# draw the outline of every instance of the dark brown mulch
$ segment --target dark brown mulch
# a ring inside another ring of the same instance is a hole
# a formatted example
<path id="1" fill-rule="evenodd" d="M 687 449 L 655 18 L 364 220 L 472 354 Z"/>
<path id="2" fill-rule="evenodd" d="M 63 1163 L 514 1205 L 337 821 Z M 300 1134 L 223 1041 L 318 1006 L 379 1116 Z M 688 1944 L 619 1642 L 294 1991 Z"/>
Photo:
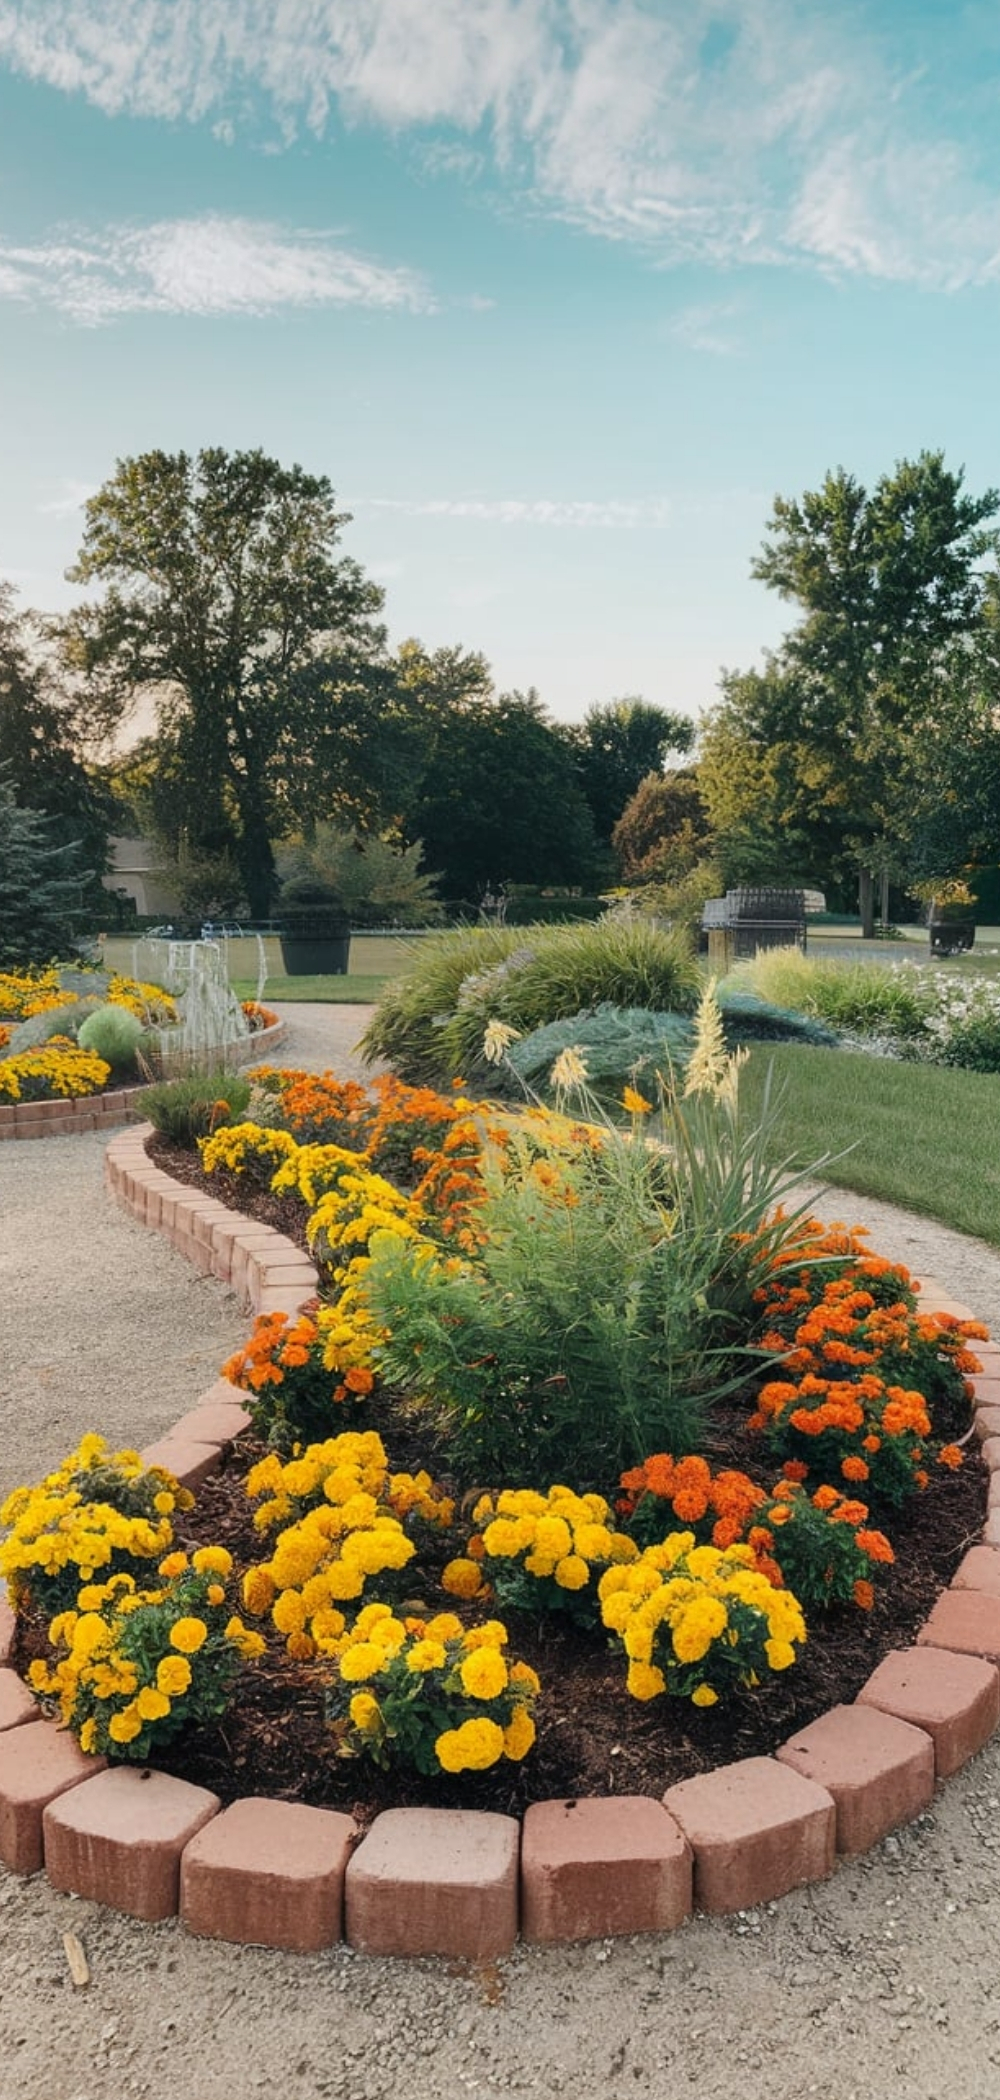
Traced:
<path id="1" fill-rule="evenodd" d="M 219 1728 L 190 1735 L 157 1762 L 229 1799 L 257 1792 L 344 1808 L 367 1818 L 384 1807 L 419 1802 L 520 1812 L 534 1799 L 607 1793 L 659 1794 L 676 1781 L 737 1758 L 772 1753 L 784 1739 L 836 1703 L 851 1701 L 888 1650 L 912 1644 L 936 1597 L 983 1526 L 988 1475 L 974 1444 L 959 1472 L 936 1471 L 931 1488 L 889 1523 L 897 1561 L 879 1573 L 873 1611 L 842 1607 L 813 1622 L 796 1666 L 713 1710 L 660 1699 L 645 1705 L 627 1697 L 622 1653 L 551 1618 L 542 1623 L 507 1611 L 511 1652 L 534 1664 L 542 1680 L 537 1745 L 521 1765 L 504 1762 L 487 1774 L 425 1780 L 384 1775 L 359 1762 L 340 1758 L 324 1722 L 324 1691 L 329 1666 L 291 1662 L 273 1631 L 265 1658 L 245 1672 L 235 1704 Z M 227 1543 L 241 1565 L 268 1553 L 252 1526 L 241 1484 L 247 1466 L 262 1448 L 242 1439 L 221 1473 L 198 1491 L 197 1540 Z M 226 1192 L 215 1175 L 206 1183 L 196 1160 L 157 1140 L 148 1150 L 176 1178 L 211 1190 L 302 1242 L 302 1206 L 251 1195 L 235 1181 Z M 441 1478 L 443 1454 L 429 1453 L 399 1405 L 387 1394 L 352 1420 L 380 1431 L 395 1467 L 426 1465 Z M 719 1420 L 710 1457 L 713 1464 L 746 1465 L 750 1454 L 737 1406 Z M 450 1608 L 452 1601 L 439 1591 L 422 1599 L 429 1611 Z"/>

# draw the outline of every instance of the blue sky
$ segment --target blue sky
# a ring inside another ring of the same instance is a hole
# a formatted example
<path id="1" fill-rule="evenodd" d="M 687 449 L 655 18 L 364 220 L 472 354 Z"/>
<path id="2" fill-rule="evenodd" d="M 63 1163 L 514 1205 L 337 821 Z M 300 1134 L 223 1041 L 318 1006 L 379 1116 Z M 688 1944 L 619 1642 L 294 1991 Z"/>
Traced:
<path id="1" fill-rule="evenodd" d="M 73 602 L 62 573 L 79 545 L 82 501 L 125 455 L 150 448 L 257 447 L 329 477 L 352 518 L 343 544 L 385 587 L 391 636 L 484 649 L 502 688 L 535 686 L 558 718 L 625 692 L 696 712 L 712 702 L 720 666 L 749 665 L 783 631 L 789 612 L 748 577 L 774 493 L 797 494 L 839 463 L 867 482 L 924 447 L 940 447 L 976 493 L 999 478 L 997 350 L 1000 318 L 1000 12 L 990 0 L 862 0 L 853 5 L 772 0 L 0 0 L 0 572 L 44 610 Z"/>

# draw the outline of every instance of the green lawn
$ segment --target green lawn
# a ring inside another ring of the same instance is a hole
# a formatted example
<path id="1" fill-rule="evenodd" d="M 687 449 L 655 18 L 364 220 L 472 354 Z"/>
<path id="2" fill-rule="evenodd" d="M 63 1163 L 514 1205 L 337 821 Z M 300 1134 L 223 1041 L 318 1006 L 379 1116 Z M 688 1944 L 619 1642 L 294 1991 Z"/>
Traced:
<path id="1" fill-rule="evenodd" d="M 823 1180 L 894 1203 L 1000 1247 L 1000 1075 L 984 1075 L 796 1045 L 753 1048 L 745 1079 L 748 1102 L 759 1102 L 767 1065 L 772 1064 L 780 1100 L 776 1152 L 803 1167 L 827 1153 L 841 1154 L 822 1170 Z"/>
<path id="2" fill-rule="evenodd" d="M 302 1002 L 371 1004 L 377 1000 L 387 980 L 384 976 L 350 974 L 288 977 L 280 975 L 268 976 L 263 993 L 263 1004 Z M 257 980 L 233 978 L 231 982 L 233 990 L 240 999 L 256 998 Z"/>

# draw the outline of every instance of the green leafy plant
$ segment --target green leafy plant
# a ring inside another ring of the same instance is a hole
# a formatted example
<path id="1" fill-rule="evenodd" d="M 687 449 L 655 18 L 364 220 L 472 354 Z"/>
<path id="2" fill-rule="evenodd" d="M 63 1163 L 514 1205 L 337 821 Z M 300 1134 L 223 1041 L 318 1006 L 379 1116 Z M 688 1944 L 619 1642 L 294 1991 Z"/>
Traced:
<path id="1" fill-rule="evenodd" d="M 92 1050 L 107 1062 L 115 1075 L 135 1069 L 137 1052 L 144 1036 L 144 1024 L 138 1016 L 123 1006 L 108 1004 L 97 1008 L 86 1016 L 77 1031 L 77 1040 L 81 1048 Z"/>
<path id="2" fill-rule="evenodd" d="M 221 1124 L 240 1120 L 246 1111 L 251 1091 L 250 1080 L 223 1069 L 195 1072 L 148 1087 L 143 1098 L 143 1110 L 158 1132 L 171 1143 L 191 1147 L 197 1138 L 208 1135 Z"/>

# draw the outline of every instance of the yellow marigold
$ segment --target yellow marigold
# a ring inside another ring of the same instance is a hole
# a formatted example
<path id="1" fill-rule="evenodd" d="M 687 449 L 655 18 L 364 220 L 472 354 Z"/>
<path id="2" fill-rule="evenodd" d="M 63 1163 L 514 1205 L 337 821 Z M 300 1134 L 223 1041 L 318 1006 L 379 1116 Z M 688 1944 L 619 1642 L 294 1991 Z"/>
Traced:
<path id="1" fill-rule="evenodd" d="M 406 1655 L 406 1667 L 413 1673 L 422 1674 L 434 1669 L 442 1669 L 447 1659 L 447 1651 L 442 1643 L 425 1638 L 416 1642 Z"/>
<path id="2" fill-rule="evenodd" d="M 377 1700 L 369 1692 L 358 1692 L 353 1695 L 350 1702 L 349 1711 L 351 1722 L 361 1733 L 372 1733 L 377 1731 L 381 1722 L 381 1710 Z"/>
<path id="3" fill-rule="evenodd" d="M 497 1648 L 490 1646 L 485 1646 L 473 1651 L 462 1660 L 460 1667 L 460 1676 L 463 1687 L 473 1698 L 492 1699 L 507 1686 L 508 1678 L 507 1664 Z"/>
<path id="4" fill-rule="evenodd" d="M 301 1595 L 293 1589 L 285 1589 L 277 1597 L 272 1608 L 271 1616 L 276 1629 L 284 1635 L 302 1633 L 306 1622 L 306 1610 Z"/>
<path id="5" fill-rule="evenodd" d="M 540 1679 L 534 1669 L 524 1661 L 516 1661 L 510 1665 L 509 1678 L 511 1685 L 520 1685 L 537 1694 L 540 1690 Z"/>
<path id="6" fill-rule="evenodd" d="M 138 1693 L 135 1703 L 137 1712 L 143 1721 L 153 1721 L 164 1717 L 171 1712 L 171 1703 L 169 1697 L 155 1686 L 144 1686 Z"/>
<path id="7" fill-rule="evenodd" d="M 424 1630 L 427 1637 L 444 1642 L 461 1637 L 465 1630 L 461 1621 L 455 1613 L 445 1612 L 436 1615 L 426 1622 Z M 364 1615 L 361 1614 L 358 1621 L 359 1626 Z"/>
<path id="8" fill-rule="evenodd" d="M 442 1587 L 450 1594 L 470 1600 L 478 1596 L 484 1586 L 481 1570 L 475 1561 L 466 1557 L 458 1556 L 446 1565 L 441 1577 Z"/>
<path id="9" fill-rule="evenodd" d="M 577 1591 L 586 1586 L 589 1580 L 590 1572 L 587 1561 L 576 1554 L 570 1554 L 557 1562 L 553 1572 L 555 1582 L 559 1587 L 569 1591 Z"/>
<path id="10" fill-rule="evenodd" d="M 510 1722 L 503 1732 L 503 1746 L 504 1754 L 509 1760 L 518 1761 L 524 1757 L 533 1745 L 536 1738 L 536 1729 L 534 1721 L 526 1708 L 522 1706 L 515 1709 Z"/>
<path id="11" fill-rule="evenodd" d="M 181 1575 L 188 1569 L 188 1555 L 182 1551 L 178 1550 L 167 1555 L 158 1565 L 158 1573 L 165 1578 L 170 1579 Z"/>
<path id="12" fill-rule="evenodd" d="M 192 1615 L 182 1617 L 176 1621 L 170 1632 L 169 1638 L 171 1646 L 185 1655 L 193 1654 L 199 1651 L 207 1638 L 208 1630 L 203 1620 Z"/>
<path id="13" fill-rule="evenodd" d="M 274 1581 L 268 1569 L 262 1566 L 249 1568 L 244 1576 L 242 1586 L 242 1596 L 245 1609 L 255 1616 L 261 1616 L 270 1609 L 276 1594 Z"/>
<path id="14" fill-rule="evenodd" d="M 706 1683 L 702 1683 L 691 1694 L 692 1703 L 700 1707 L 709 1707 L 718 1702 L 718 1695 L 713 1688 Z"/>
<path id="15" fill-rule="evenodd" d="M 503 1648 L 508 1642 L 507 1630 L 503 1623 L 497 1620 L 489 1620 L 478 1626 L 466 1630 L 459 1625 L 459 1634 L 464 1633 L 464 1644 L 467 1651 L 483 1647 Z M 427 1631 L 431 1630 L 429 1625 Z"/>
<path id="16" fill-rule="evenodd" d="M 647 1662 L 634 1660 L 630 1662 L 627 1677 L 627 1690 L 631 1696 L 646 1702 L 662 1694 L 666 1689 L 666 1680 L 662 1671 L 657 1667 Z"/>
<path id="17" fill-rule="evenodd" d="M 627 1113 L 640 1116 L 651 1113 L 652 1105 L 645 1097 L 630 1085 L 626 1084 L 623 1091 L 622 1106 Z"/>
<path id="18" fill-rule="evenodd" d="M 339 1673 L 344 1682 L 361 1682 L 377 1674 L 385 1667 L 386 1652 L 370 1641 L 359 1641 L 346 1649 L 339 1659 Z"/>
<path id="19" fill-rule="evenodd" d="M 89 1716 L 81 1726 L 78 1739 L 80 1748 L 85 1754 L 93 1754 L 97 1747 L 97 1725 L 95 1716 Z"/>
<path id="20" fill-rule="evenodd" d="M 169 1516 L 173 1512 L 175 1505 L 175 1499 L 172 1493 L 163 1490 L 154 1497 L 153 1506 L 158 1515 Z"/>
<path id="21" fill-rule="evenodd" d="M 182 1655 L 165 1656 L 158 1664 L 156 1674 L 157 1689 L 171 1698 L 181 1697 L 189 1688 L 191 1681 L 191 1671 L 189 1663 Z"/>
<path id="22" fill-rule="evenodd" d="M 496 1763 L 504 1753 L 504 1732 L 496 1722 L 486 1717 L 468 1720 L 458 1728 L 443 1732 L 435 1741 L 435 1752 L 443 1770 L 453 1773 L 469 1770 L 484 1770 Z"/>
<path id="23" fill-rule="evenodd" d="M 765 1650 L 771 1670 L 780 1671 L 792 1665 L 795 1660 L 795 1651 L 790 1642 L 776 1639 L 765 1641 Z"/>
<path id="24" fill-rule="evenodd" d="M 120 1712 L 113 1715 L 108 1725 L 108 1733 L 112 1740 L 121 1744 L 126 1744 L 132 1741 L 141 1733 L 143 1724 L 137 1705 L 133 1703 Z"/>
<path id="25" fill-rule="evenodd" d="M 209 1545 L 196 1550 L 192 1557 L 192 1566 L 198 1574 L 216 1574 L 225 1579 L 231 1574 L 233 1565 L 232 1555 L 224 1547 L 217 1545 Z"/>

